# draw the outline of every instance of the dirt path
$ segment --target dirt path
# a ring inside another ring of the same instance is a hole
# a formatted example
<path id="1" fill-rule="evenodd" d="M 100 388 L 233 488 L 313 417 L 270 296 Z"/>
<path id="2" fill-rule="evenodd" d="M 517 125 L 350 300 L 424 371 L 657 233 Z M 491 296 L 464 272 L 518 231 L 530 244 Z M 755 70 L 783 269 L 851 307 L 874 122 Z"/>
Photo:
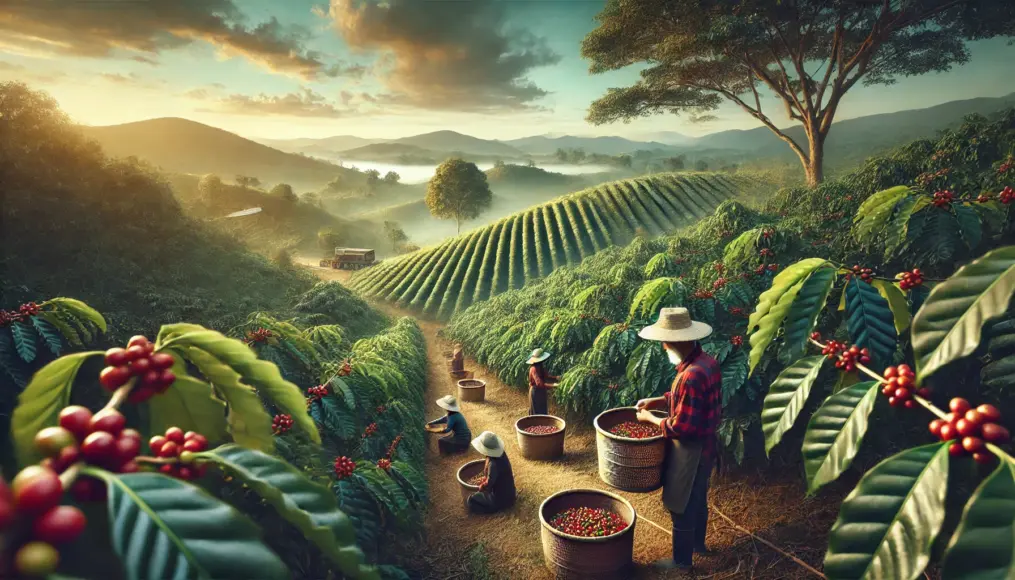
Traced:
<path id="1" fill-rule="evenodd" d="M 486 430 L 495 432 L 505 441 L 515 476 L 519 499 L 509 511 L 488 517 L 467 514 L 455 477 L 459 465 L 482 456 L 472 450 L 466 455 L 443 457 L 436 453 L 436 443 L 431 440 L 426 470 L 432 496 L 418 558 L 407 565 L 427 580 L 485 577 L 539 580 L 553 578 L 544 565 L 537 508 L 546 497 L 561 490 L 581 488 L 611 490 L 630 500 L 639 515 L 669 530 L 671 523 L 660 497 L 661 492 L 637 493 L 613 491 L 598 477 L 595 434 L 590 424 L 568 424 L 564 458 L 549 463 L 524 460 L 518 451 L 514 422 L 528 411 L 527 395 L 500 382 L 494 375 L 467 357 L 465 367 L 487 383 L 485 403 L 462 403 L 462 411 L 474 435 Z M 836 516 L 842 491 L 832 491 L 807 499 L 801 473 L 714 475 L 709 503 L 741 525 L 820 570 L 827 533 Z M 698 579 L 765 579 L 816 578 L 813 574 L 735 528 L 713 513 L 708 524 L 707 542 L 713 553 L 695 558 Z M 428 420 L 444 414 L 433 402 L 445 394 L 456 394 L 442 353 L 451 348 L 437 337 L 441 324 L 420 320 L 428 344 Z M 666 578 L 645 565 L 671 554 L 670 536 L 641 520 L 635 530 L 636 579 Z M 322 279 L 345 281 L 349 273 L 330 269 L 313 268 Z M 478 544 L 488 559 L 480 572 L 469 558 Z M 392 316 L 413 315 L 384 304 L 374 305 Z M 551 401 L 550 413 L 557 413 Z"/>

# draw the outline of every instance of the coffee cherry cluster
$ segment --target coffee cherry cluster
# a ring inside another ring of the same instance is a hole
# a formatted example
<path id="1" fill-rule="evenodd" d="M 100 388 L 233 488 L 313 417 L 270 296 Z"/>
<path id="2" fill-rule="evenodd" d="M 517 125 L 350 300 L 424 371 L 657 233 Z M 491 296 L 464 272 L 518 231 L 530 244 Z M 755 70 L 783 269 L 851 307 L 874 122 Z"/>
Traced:
<path id="1" fill-rule="evenodd" d="M 184 432 L 180 427 L 169 427 L 163 436 L 155 436 L 150 439 L 149 446 L 157 457 L 165 459 L 174 459 L 181 458 L 182 454 L 186 452 L 195 453 L 207 450 L 209 444 L 205 436 L 192 431 Z M 160 465 L 160 473 L 185 480 L 191 480 L 204 476 L 208 466 L 201 464 L 188 464 L 176 462 Z"/>
<path id="2" fill-rule="evenodd" d="M 377 423 L 370 423 L 366 428 L 363 434 L 362 433 L 362 438 L 368 438 L 375 434 L 378 429 Z"/>
<path id="3" fill-rule="evenodd" d="M 294 423 L 292 416 L 288 414 L 281 414 L 273 416 L 272 427 L 274 435 L 281 435 L 291 430 Z"/>
<path id="4" fill-rule="evenodd" d="M 725 265 L 721 262 L 716 262 L 712 264 L 715 271 L 720 273 L 724 271 L 725 269 Z"/>
<path id="5" fill-rule="evenodd" d="M 919 268 L 914 268 L 912 271 L 903 273 L 899 285 L 903 292 L 922 285 L 924 282 L 923 274 Z"/>
<path id="6" fill-rule="evenodd" d="M 321 385 L 308 388 L 307 394 L 308 394 L 306 401 L 308 411 L 313 403 L 319 401 L 328 394 L 328 389 L 327 385 Z"/>
<path id="7" fill-rule="evenodd" d="M 822 349 L 821 354 L 826 355 L 829 360 L 832 360 L 838 358 L 839 354 L 847 350 L 848 347 L 845 343 L 834 340 L 828 340 Z M 815 340 L 820 340 L 820 336 Z"/>
<path id="8" fill-rule="evenodd" d="M 379 414 L 383 414 L 387 409 L 385 405 L 378 405 L 375 410 Z"/>
<path id="9" fill-rule="evenodd" d="M 80 406 L 69 406 L 62 410 L 58 417 L 58 427 L 45 428 L 37 433 L 35 443 L 40 452 L 47 457 L 42 463 L 59 473 L 80 461 L 114 472 L 130 473 L 138 471 L 138 465 L 134 460 L 139 454 L 142 442 L 140 433 L 133 429 L 126 428 L 126 418 L 116 409 L 104 409 L 94 414 L 87 408 Z"/>
<path id="10" fill-rule="evenodd" d="M 998 174 L 1002 174 L 1006 173 L 1015 166 L 1015 158 L 1010 156 L 1003 162 L 1002 162 L 998 169 Z"/>
<path id="11" fill-rule="evenodd" d="M 4 327 L 17 322 L 23 322 L 34 316 L 38 315 L 41 310 L 40 306 L 34 302 L 30 302 L 20 306 L 17 310 L 7 311 L 0 309 L 0 327 Z"/>
<path id="12" fill-rule="evenodd" d="M 774 230 L 770 229 L 764 229 L 761 233 L 762 237 L 766 239 L 770 238 L 775 233 Z"/>
<path id="13" fill-rule="evenodd" d="M 628 528 L 628 523 L 616 512 L 602 508 L 576 507 L 567 509 L 553 516 L 549 523 L 554 529 L 570 535 L 584 537 L 600 537 L 609 536 L 620 532 Z"/>
<path id="14" fill-rule="evenodd" d="M 870 363 L 870 354 L 868 348 L 860 348 L 855 345 L 852 345 L 841 353 L 835 364 L 836 367 L 847 372 L 851 372 L 855 369 L 857 364 L 866 364 Z"/>
<path id="15" fill-rule="evenodd" d="M 822 337 L 821 333 L 816 331 L 810 334 L 810 339 L 816 341 L 820 341 Z M 823 352 L 823 354 L 827 354 L 824 351 Z"/>
<path id="16" fill-rule="evenodd" d="M 742 346 L 742 345 L 744 341 L 744 337 L 741 335 L 736 335 L 731 337 L 730 336 L 730 341 L 733 346 Z"/>
<path id="17" fill-rule="evenodd" d="M 767 270 L 771 272 L 777 272 L 779 268 L 779 264 L 775 263 L 767 265 Z"/>
<path id="18" fill-rule="evenodd" d="M 874 271 L 870 268 L 864 268 L 859 265 L 853 265 L 852 270 L 853 274 L 860 278 L 863 281 L 869 284 L 873 281 L 874 277 Z"/>
<path id="19" fill-rule="evenodd" d="M 713 282 L 713 289 L 718 290 L 724 287 L 727 283 L 727 279 L 725 277 L 721 277 Z"/>
<path id="20" fill-rule="evenodd" d="M 887 380 L 882 383 L 882 393 L 888 397 L 889 404 L 894 407 L 902 406 L 907 409 L 911 409 L 916 406 L 916 402 L 913 398 L 914 394 L 927 399 L 931 393 L 929 389 L 923 388 L 915 389 L 915 374 L 909 365 L 903 364 L 896 367 L 892 366 L 885 369 L 882 376 Z"/>
<path id="21" fill-rule="evenodd" d="M 560 428 L 556 426 L 550 426 L 536 425 L 523 428 L 522 431 L 530 434 L 539 435 L 546 435 L 556 433 L 560 431 Z"/>
<path id="22" fill-rule="evenodd" d="M 246 333 L 245 341 L 248 345 L 252 345 L 255 343 L 265 342 L 274 337 L 273 332 L 267 329 L 261 328 Z"/>
<path id="23" fill-rule="evenodd" d="M 992 200 L 992 196 L 986 193 L 982 193 L 976 197 L 976 201 L 979 203 L 986 203 Z"/>
<path id="24" fill-rule="evenodd" d="M 1007 186 L 999 193 L 999 201 L 1003 204 L 1010 204 L 1015 198 L 1015 190 L 1011 186 Z"/>
<path id="25" fill-rule="evenodd" d="M 971 455 L 976 463 L 987 464 L 993 461 L 992 455 L 986 447 L 986 443 L 1001 445 L 1008 443 L 1011 439 L 1009 431 L 999 423 L 1001 416 L 1000 411 L 992 405 L 986 404 L 973 408 L 965 398 L 953 398 L 949 403 L 950 412 L 942 419 L 936 419 L 929 424 L 930 432 L 943 441 L 953 441 L 949 447 L 949 452 L 953 457 Z"/>
<path id="26" fill-rule="evenodd" d="M 921 174 L 916 178 L 916 182 L 921 185 L 927 186 L 936 180 L 946 176 L 950 174 L 950 168 L 943 168 L 934 172 L 929 172 Z"/>
<path id="27" fill-rule="evenodd" d="M 338 480 L 339 479 L 343 479 L 350 476 L 354 473 L 356 467 L 354 462 L 348 457 L 343 456 L 336 458 L 334 465 L 334 472 Z"/>
<path id="28" fill-rule="evenodd" d="M 710 291 L 704 290 L 697 290 L 693 295 L 694 298 L 699 299 L 710 299 L 714 297 L 714 293 Z"/>
<path id="29" fill-rule="evenodd" d="M 64 492 L 63 484 L 55 470 L 39 465 L 33 465 L 21 471 L 14 479 L 10 487 L 0 477 L 0 532 L 5 538 L 5 550 L 17 548 L 13 556 L 13 568 L 17 576 L 34 577 L 47 576 L 55 571 L 59 563 L 59 553 L 56 547 L 74 541 L 84 532 L 87 522 L 84 513 L 76 507 L 59 505 Z M 8 562 L 0 562 L 0 573 L 7 566 Z"/>
<path id="30" fill-rule="evenodd" d="M 659 428 L 651 424 L 638 421 L 626 421 L 616 425 L 609 430 L 611 434 L 626 438 L 641 439 L 660 436 L 660 432 Z"/>
<path id="31" fill-rule="evenodd" d="M 759 256 L 764 258 L 765 257 L 770 257 L 774 256 L 774 252 L 769 248 L 762 248 L 759 252 Z"/>
<path id="32" fill-rule="evenodd" d="M 481 473 L 471 477 L 471 478 L 465 482 L 469 485 L 480 487 L 484 487 L 487 482 L 487 478 Z"/>
<path id="33" fill-rule="evenodd" d="M 397 451 L 397 448 L 403 438 L 403 434 L 398 434 L 393 440 L 389 447 L 385 456 L 386 458 L 390 459 L 394 458 Z"/>
<path id="34" fill-rule="evenodd" d="M 387 472 L 391 467 L 391 460 L 387 458 L 380 458 L 377 463 L 377 467 Z"/>
<path id="35" fill-rule="evenodd" d="M 932 197 L 932 202 L 936 207 L 943 208 L 948 206 L 955 200 L 955 194 L 949 190 L 941 190 L 934 193 Z"/>
<path id="36" fill-rule="evenodd" d="M 344 361 L 341 366 L 337 373 L 337 376 L 342 377 L 350 375 L 352 372 L 352 364 L 348 361 Z"/>
<path id="37" fill-rule="evenodd" d="M 156 394 L 164 393 L 173 383 L 177 377 L 169 370 L 174 364 L 174 359 L 169 353 L 154 353 L 154 346 L 146 337 L 138 335 L 131 338 L 126 348 L 112 348 L 105 353 L 105 361 L 108 366 L 100 372 L 99 381 L 107 390 L 114 391 L 135 377 L 139 382 L 130 393 L 127 400 L 133 403 L 142 403 Z"/>
<path id="38" fill-rule="evenodd" d="M 763 263 L 755 268 L 754 273 L 757 275 L 762 275 L 766 271 L 766 267 Z"/>

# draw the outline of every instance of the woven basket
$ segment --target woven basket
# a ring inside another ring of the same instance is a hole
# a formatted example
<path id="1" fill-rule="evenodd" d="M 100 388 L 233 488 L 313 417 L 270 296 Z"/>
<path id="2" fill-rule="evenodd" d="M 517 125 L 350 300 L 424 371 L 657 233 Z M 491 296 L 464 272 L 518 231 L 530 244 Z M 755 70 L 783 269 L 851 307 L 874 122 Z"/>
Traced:
<path id="1" fill-rule="evenodd" d="M 542 545 L 546 565 L 558 580 L 622 580 L 632 577 L 633 549 L 636 514 L 634 507 L 625 499 L 609 492 L 587 489 L 578 489 L 559 492 L 544 500 L 539 509 Z M 611 536 L 591 538 L 573 536 L 554 529 L 548 523 L 559 512 L 574 507 L 606 508 L 619 514 L 630 525 L 622 531 Z"/>
<path id="2" fill-rule="evenodd" d="M 564 452 L 566 421 L 558 417 L 549 415 L 529 415 L 518 420 L 515 425 L 519 447 L 524 458 L 534 460 L 551 460 L 561 457 Z M 553 426 L 558 428 L 558 432 L 547 434 L 536 434 L 525 432 L 524 429 L 533 426 Z"/>
<path id="3" fill-rule="evenodd" d="M 457 472 L 457 479 L 460 489 L 463 501 L 463 505 L 467 508 L 468 498 L 473 494 L 479 491 L 479 487 L 466 483 L 469 479 L 483 472 L 486 459 L 481 459 L 468 462 L 462 465 Z"/>
<path id="4" fill-rule="evenodd" d="M 485 381 L 474 379 L 470 377 L 457 381 L 458 393 L 458 400 L 469 402 L 481 402 L 485 400 L 485 389 L 486 385 Z"/>
<path id="5" fill-rule="evenodd" d="M 597 416 L 594 421 L 597 434 L 597 451 L 600 477 L 607 484 L 622 491 L 645 492 L 657 489 L 662 485 L 663 465 L 667 452 L 666 441 L 662 436 L 640 439 L 627 438 L 611 434 L 609 430 L 618 424 L 628 421 L 636 421 L 637 411 L 633 406 L 608 410 Z M 651 411 L 658 416 L 666 416 L 662 411 Z"/>

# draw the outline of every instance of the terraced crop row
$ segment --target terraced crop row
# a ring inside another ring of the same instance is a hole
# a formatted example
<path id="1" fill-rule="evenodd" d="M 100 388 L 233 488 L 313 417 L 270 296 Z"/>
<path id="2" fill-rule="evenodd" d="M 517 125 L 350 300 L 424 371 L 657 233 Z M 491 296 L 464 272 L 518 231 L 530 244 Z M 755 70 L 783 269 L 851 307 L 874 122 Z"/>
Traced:
<path id="1" fill-rule="evenodd" d="M 627 244 L 639 232 L 657 235 L 688 225 L 711 213 L 717 205 L 749 185 L 746 179 L 719 173 L 679 173 L 656 175 L 607 183 L 568 195 L 510 216 L 473 232 L 447 240 L 437 246 L 388 260 L 353 277 L 351 285 L 361 293 L 445 319 L 476 302 L 524 285 L 528 281 L 545 276 L 560 266 L 578 263 L 584 258 L 611 245 Z"/>

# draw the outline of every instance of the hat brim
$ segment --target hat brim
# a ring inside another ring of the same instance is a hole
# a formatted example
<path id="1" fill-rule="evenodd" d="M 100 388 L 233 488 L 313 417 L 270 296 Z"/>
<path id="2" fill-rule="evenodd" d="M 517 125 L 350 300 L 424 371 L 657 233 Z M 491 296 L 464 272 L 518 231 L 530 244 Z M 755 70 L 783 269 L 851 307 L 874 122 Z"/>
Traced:
<path id="1" fill-rule="evenodd" d="M 454 405 L 450 405 L 442 400 L 436 400 L 436 404 L 443 409 L 450 411 L 459 412 L 459 406 L 456 404 Z"/>
<path id="2" fill-rule="evenodd" d="M 551 357 L 551 353 L 545 353 L 540 357 L 530 357 L 527 362 L 527 364 L 533 364 L 544 361 Z"/>
<path id="3" fill-rule="evenodd" d="M 482 455 L 495 458 L 500 457 L 504 454 L 504 444 L 500 437 L 495 435 L 498 447 L 494 449 L 489 448 L 482 444 L 482 443 L 478 437 L 471 442 L 473 448 Z"/>
<path id="4" fill-rule="evenodd" d="M 648 326 L 642 329 L 639 333 L 639 337 L 646 340 L 661 342 L 685 342 L 699 340 L 707 337 L 712 334 L 713 330 L 711 326 L 702 322 L 692 321 L 690 327 L 681 329 L 668 329 L 659 327 L 658 324 Z"/>

